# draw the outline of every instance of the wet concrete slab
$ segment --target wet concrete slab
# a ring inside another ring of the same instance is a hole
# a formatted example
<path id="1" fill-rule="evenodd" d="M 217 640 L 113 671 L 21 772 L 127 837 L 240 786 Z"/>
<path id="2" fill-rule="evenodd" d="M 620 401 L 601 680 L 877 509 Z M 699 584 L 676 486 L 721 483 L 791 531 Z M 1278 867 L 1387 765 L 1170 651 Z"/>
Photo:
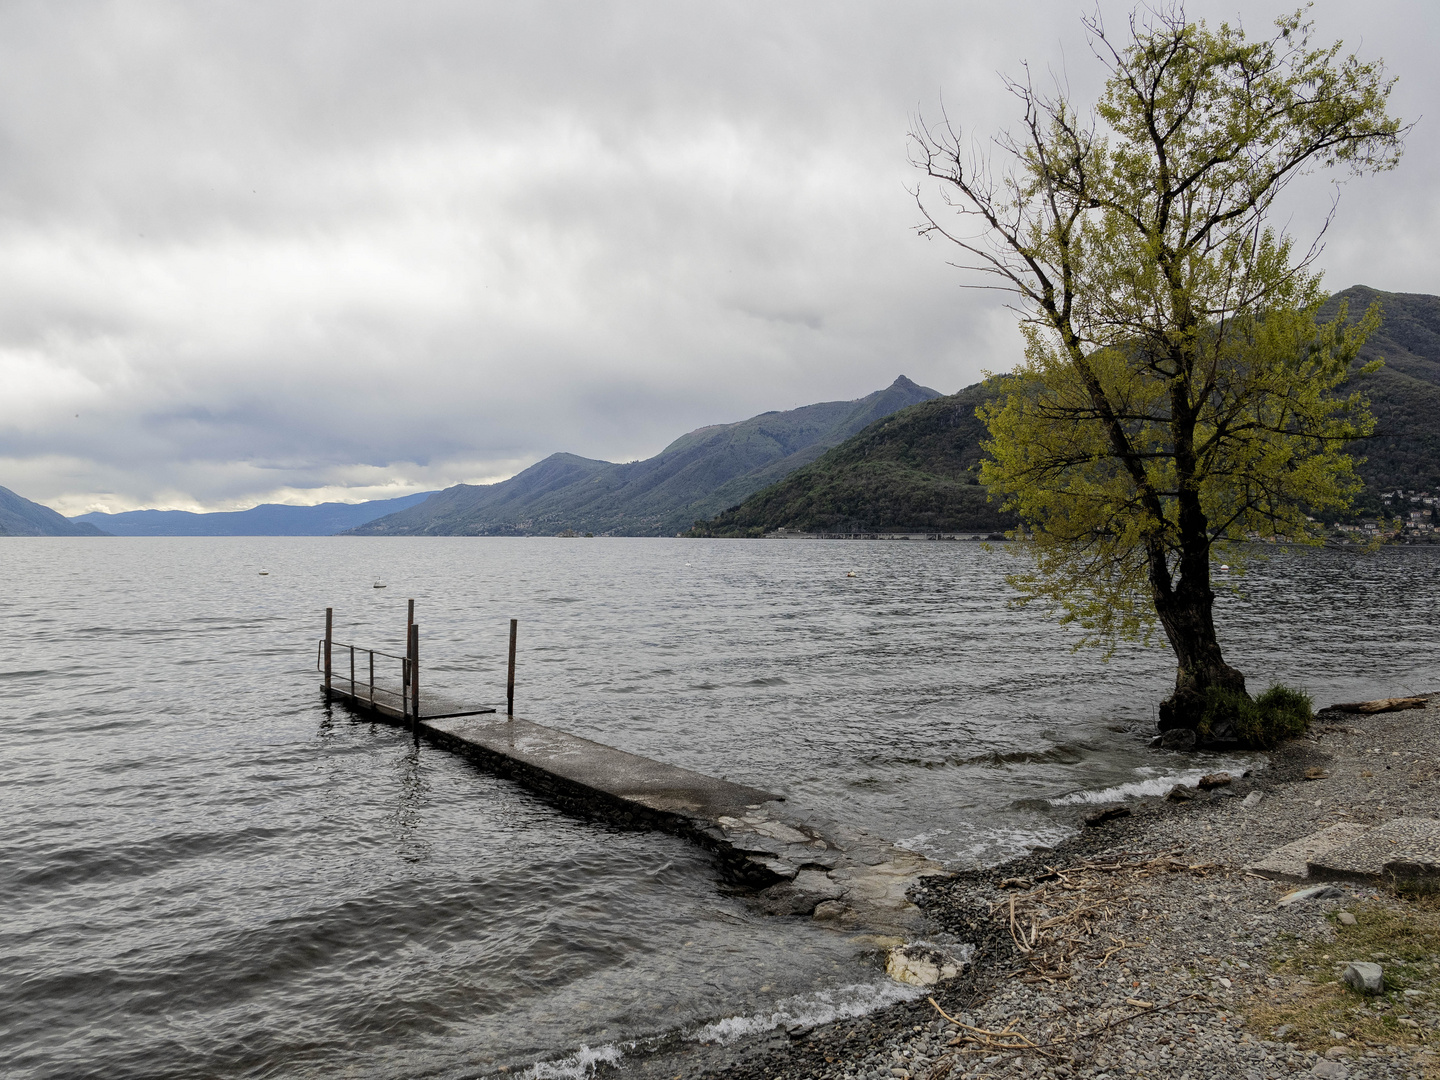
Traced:
<path id="1" fill-rule="evenodd" d="M 759 907 L 774 914 L 811 916 L 847 928 L 906 933 L 922 930 L 924 920 L 905 894 L 920 877 L 945 874 L 937 864 L 871 834 L 788 803 L 780 794 L 658 761 L 504 713 L 475 714 L 478 709 L 422 689 L 416 734 L 540 793 L 569 813 L 602 818 L 628 827 L 661 829 L 690 839 L 713 852 L 726 875 L 752 889 Z M 351 690 L 343 683 L 330 689 L 331 698 L 391 722 L 403 722 L 398 696 L 380 695 L 372 705 L 367 684 Z"/>
<path id="2" fill-rule="evenodd" d="M 1400 817 L 1373 827 L 1349 841 L 1329 848 L 1313 857 L 1307 864 L 1310 878 L 1319 881 L 1354 880 L 1385 884 L 1397 876 L 1434 876 L 1436 867 L 1440 867 L 1440 821 L 1428 818 Z"/>
<path id="3" fill-rule="evenodd" d="M 637 755 L 519 718 L 508 718 L 501 715 L 436 719 L 422 718 L 422 733 L 432 740 L 494 764 L 505 764 L 510 770 L 540 771 L 579 792 L 586 791 L 632 808 L 631 813 L 684 814 L 715 822 L 722 816 L 741 815 L 784 797 L 764 790 L 720 779 Z"/>
<path id="4" fill-rule="evenodd" d="M 1357 823 L 1338 823 L 1325 829 L 1277 848 L 1262 859 L 1245 867 L 1247 871 L 1277 880 L 1303 881 L 1309 878 L 1308 863 L 1332 848 L 1362 836 L 1369 830 L 1369 826 Z"/>

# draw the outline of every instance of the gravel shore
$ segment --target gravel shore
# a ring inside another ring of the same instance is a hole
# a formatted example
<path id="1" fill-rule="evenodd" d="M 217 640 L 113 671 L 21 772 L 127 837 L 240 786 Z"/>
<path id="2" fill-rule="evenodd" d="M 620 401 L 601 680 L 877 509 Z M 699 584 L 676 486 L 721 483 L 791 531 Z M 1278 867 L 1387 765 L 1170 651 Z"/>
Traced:
<path id="1" fill-rule="evenodd" d="M 1307 949 L 1330 968 L 1339 912 L 1382 913 L 1405 902 L 1366 886 L 1340 884 L 1338 897 L 1277 903 L 1300 886 L 1257 877 L 1244 869 L 1279 846 L 1338 822 L 1380 823 L 1397 816 L 1440 818 L 1440 703 L 1440 696 L 1427 709 L 1366 716 L 1321 712 L 1310 734 L 1273 752 L 1270 767 L 1190 799 L 1129 802 L 1130 815 L 1089 827 L 1057 850 L 917 887 L 911 897 L 936 924 L 939 938 L 974 943 L 978 952 L 962 975 L 920 998 L 862 1017 L 751 1044 L 702 1050 L 674 1071 L 693 1077 L 869 1080 L 964 1080 L 982 1077 L 1173 1077 L 1182 1080 L 1316 1076 L 1366 1078 L 1439 1077 L 1440 995 L 1427 990 L 1396 990 L 1373 1004 L 1352 995 L 1344 1007 L 1362 1010 L 1367 1027 L 1324 1032 L 1297 1038 L 1290 1025 L 1272 1023 L 1288 1007 L 1305 1012 L 1313 994 L 1343 995 L 1327 977 L 1299 970 L 1286 959 Z M 1337 954 L 1332 961 L 1373 958 Z"/>

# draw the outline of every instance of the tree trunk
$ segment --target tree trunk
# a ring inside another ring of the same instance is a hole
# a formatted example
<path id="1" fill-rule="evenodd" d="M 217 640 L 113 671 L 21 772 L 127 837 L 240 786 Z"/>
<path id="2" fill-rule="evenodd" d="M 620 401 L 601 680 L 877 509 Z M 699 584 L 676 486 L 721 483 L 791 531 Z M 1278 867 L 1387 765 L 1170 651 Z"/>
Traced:
<path id="1" fill-rule="evenodd" d="M 1214 686 L 1242 694 L 1246 692 L 1244 675 L 1224 662 L 1216 635 L 1212 615 L 1214 595 L 1206 583 L 1198 587 L 1183 580 L 1163 601 L 1157 598 L 1157 611 L 1177 660 L 1176 684 L 1172 696 L 1159 705 L 1159 727 L 1161 731 L 1177 728 L 1196 728 L 1203 711 L 1206 688 Z"/>
<path id="2" fill-rule="evenodd" d="M 1215 687 L 1242 694 L 1246 692 L 1244 676 L 1224 662 L 1213 623 L 1214 593 L 1210 586 L 1210 531 L 1194 479 L 1198 472 L 1193 439 L 1198 411 L 1189 399 L 1189 379 L 1177 380 L 1171 391 L 1171 425 L 1179 485 L 1176 520 L 1179 552 L 1178 579 L 1172 576 L 1170 562 L 1159 540 L 1152 542 L 1148 553 L 1151 585 L 1156 611 L 1178 661 L 1174 694 L 1159 706 L 1159 727 L 1162 731 L 1178 728 L 1197 729 L 1204 709 L 1206 689 Z M 1193 357 L 1182 350 L 1173 355 L 1177 370 L 1189 371 Z"/>
<path id="3" fill-rule="evenodd" d="M 1157 613 L 1178 662 L 1174 694 L 1159 705 L 1159 727 L 1161 731 L 1177 728 L 1197 728 L 1203 711 L 1205 691 L 1212 686 L 1244 694 L 1246 690 L 1244 675 L 1224 662 L 1213 622 L 1214 595 L 1209 582 L 1209 544 L 1203 540 L 1198 544 L 1184 545 L 1179 578 L 1173 586 L 1163 553 L 1152 553 L 1152 590 Z M 1163 568 L 1163 578 L 1156 570 L 1156 561 Z"/>
<path id="4" fill-rule="evenodd" d="M 1179 550 L 1178 581 L 1171 576 L 1169 560 L 1157 544 L 1151 553 L 1151 586 L 1157 613 L 1178 662 L 1174 694 L 1159 706 L 1159 729 L 1198 728 L 1204 710 L 1206 689 L 1215 687 L 1242 694 L 1246 692 L 1244 676 L 1224 662 L 1213 622 L 1214 595 L 1210 582 L 1210 544 L 1208 523 L 1195 490 L 1182 480 L 1177 509 Z M 1176 428 L 1177 463 L 1182 476 L 1193 475 L 1193 417 L 1187 414 Z"/>

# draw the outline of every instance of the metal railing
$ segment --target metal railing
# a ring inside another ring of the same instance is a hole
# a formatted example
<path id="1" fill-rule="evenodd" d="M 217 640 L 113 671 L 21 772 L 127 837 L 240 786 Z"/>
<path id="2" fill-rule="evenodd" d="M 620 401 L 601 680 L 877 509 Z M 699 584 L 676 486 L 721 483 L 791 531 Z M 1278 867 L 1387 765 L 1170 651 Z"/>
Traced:
<path id="1" fill-rule="evenodd" d="M 412 658 L 352 644 L 331 640 L 332 660 L 330 673 L 331 684 L 338 680 L 343 684 L 348 682 L 350 697 L 358 701 L 366 701 L 373 710 L 376 704 L 376 695 L 380 695 L 383 704 L 397 707 L 403 716 L 408 716 L 411 708 L 411 687 L 417 683 L 418 665 Z M 376 681 L 376 656 L 400 663 L 399 688 Z M 366 671 L 363 684 L 367 694 L 361 696 L 357 690 L 362 684 L 356 673 L 356 653 L 367 657 Z M 343 674 L 343 668 L 337 671 L 333 661 L 334 650 L 348 651 L 348 676 Z M 317 643 L 316 670 L 325 673 L 325 647 L 328 639 L 321 637 Z"/>
<path id="2" fill-rule="evenodd" d="M 381 699 L 378 706 L 398 713 L 414 731 L 418 743 L 421 712 L 419 659 L 420 655 L 419 626 L 414 620 L 414 600 L 409 600 L 406 633 L 406 655 L 401 655 L 333 640 L 333 608 L 326 608 L 325 635 L 317 643 L 317 668 L 323 675 L 326 698 L 335 692 L 348 696 L 351 702 L 367 704 L 371 710 L 377 710 L 377 693 Z M 517 620 L 511 619 L 506 712 L 513 717 L 515 648 Z M 376 656 L 400 663 L 399 689 L 376 679 Z M 491 714 L 497 711 L 493 706 L 434 713 L 424 719 L 435 720 Z M 356 671 L 356 653 L 366 656 L 365 695 L 359 693 L 361 684 Z M 348 653 L 348 676 L 335 670 L 334 653 L 337 648 Z M 348 693 L 342 688 L 348 682 Z M 343 686 L 335 686 L 337 679 Z"/>

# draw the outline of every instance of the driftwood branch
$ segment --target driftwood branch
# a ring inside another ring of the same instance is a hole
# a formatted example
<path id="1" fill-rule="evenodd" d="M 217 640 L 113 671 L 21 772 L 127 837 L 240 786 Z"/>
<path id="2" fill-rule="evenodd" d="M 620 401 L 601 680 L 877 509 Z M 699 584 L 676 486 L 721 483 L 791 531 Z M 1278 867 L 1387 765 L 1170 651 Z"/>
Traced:
<path id="1" fill-rule="evenodd" d="M 1349 713 L 1368 714 L 1426 708 L 1427 702 L 1426 697 L 1409 697 L 1407 698 L 1389 698 L 1358 702 L 1337 704 L 1330 706 L 1330 710 Z"/>

